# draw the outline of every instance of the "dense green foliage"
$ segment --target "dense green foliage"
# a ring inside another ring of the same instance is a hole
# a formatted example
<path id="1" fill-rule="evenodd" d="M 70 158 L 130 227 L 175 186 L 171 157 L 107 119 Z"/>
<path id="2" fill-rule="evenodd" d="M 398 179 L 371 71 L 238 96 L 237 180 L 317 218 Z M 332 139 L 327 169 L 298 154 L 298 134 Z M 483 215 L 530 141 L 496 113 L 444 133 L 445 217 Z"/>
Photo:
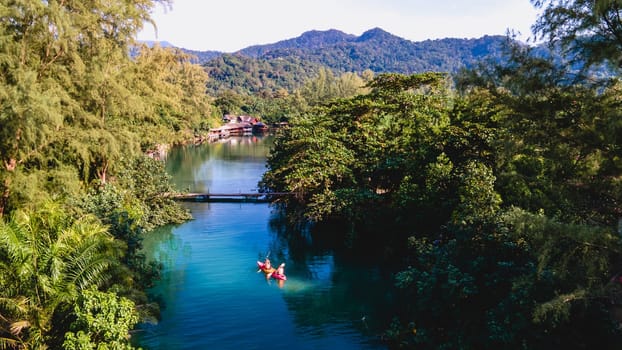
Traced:
<path id="1" fill-rule="evenodd" d="M 210 77 L 207 85 L 209 93 L 213 95 L 223 91 L 230 90 L 240 93 L 256 93 L 265 92 L 272 93 L 282 89 L 290 92 L 302 86 L 306 79 L 316 74 L 320 70 L 321 64 L 303 61 L 295 57 L 277 60 L 260 60 L 240 55 L 225 54 L 204 64 L 204 66 Z"/>
<path id="2" fill-rule="evenodd" d="M 262 90 L 251 95 L 243 92 L 237 92 L 230 90 L 218 93 L 213 105 L 219 108 L 222 114 L 245 115 L 261 116 L 262 120 L 272 123 L 287 121 L 291 118 L 301 114 L 313 107 L 325 103 L 331 99 L 351 97 L 366 90 L 364 84 L 373 77 L 373 72 L 365 71 L 360 75 L 353 73 L 344 73 L 338 76 L 325 67 L 320 67 L 315 76 L 305 81 L 303 85 L 290 94 L 286 89 L 280 89 L 273 92 Z"/>
<path id="3" fill-rule="evenodd" d="M 104 183 L 122 153 L 136 154 L 159 143 L 175 140 L 171 129 L 178 133 L 177 140 L 192 134 L 203 125 L 208 128 L 210 111 L 204 89 L 206 74 L 179 52 L 157 48 L 143 48 L 140 55 L 133 61 L 128 54 L 133 36 L 147 18 L 152 2 L 146 0 L 118 4 L 94 4 L 86 6 L 78 2 L 44 2 L 14 1 L 1 5 L 2 19 L 0 30 L 2 59 L 0 63 L 2 95 L 0 120 L 3 126 L 0 132 L 0 146 L 2 158 L 0 212 L 11 209 L 27 202 L 34 205 L 42 199 L 39 193 L 50 193 L 53 198 L 72 196 L 78 191 L 77 180 L 88 183 L 97 177 Z M 109 22 L 99 20 L 103 15 Z"/>
<path id="4" fill-rule="evenodd" d="M 112 267 L 119 263 L 118 257 L 121 253 L 120 242 L 115 240 L 95 218 L 87 216 L 76 220 L 65 214 L 60 207 L 48 205 L 35 213 L 16 211 L 8 222 L 0 222 L 0 281 L 2 293 L 0 297 L 0 343 L 4 346 L 14 346 L 18 348 L 43 348 L 61 343 L 71 314 L 65 313 L 82 294 L 86 289 L 103 285 L 110 280 Z"/>
<path id="5" fill-rule="evenodd" d="M 534 28 L 535 33 L 545 39 L 552 45 L 559 45 L 568 52 L 573 53 L 578 60 L 590 65 L 606 62 L 619 69 L 622 64 L 622 58 L 619 54 L 622 50 L 622 21 L 620 20 L 622 12 L 622 2 L 615 0 L 576 0 L 571 2 L 555 0 L 531 0 L 532 3 L 543 11 Z"/>
<path id="6" fill-rule="evenodd" d="M 157 310 L 143 292 L 158 275 L 158 266 L 147 264 L 140 252 L 141 234 L 159 225 L 185 220 L 189 215 L 165 196 L 172 190 L 161 164 L 143 154 L 161 145 L 185 141 L 214 125 L 214 111 L 205 92 L 207 73 L 180 50 L 144 46 L 136 48 L 133 37 L 149 20 L 149 13 L 156 4 L 168 5 L 168 0 L 108 1 L 104 2 L 11 0 L 0 3 L 0 219 L 0 348 L 60 348 L 64 345 L 70 348 L 128 348 L 128 330 L 138 321 L 135 315 L 151 318 Z M 103 325 L 101 319 L 117 317 L 106 321 L 116 323 Z M 94 308 L 92 304 L 100 302 L 103 309 Z"/>
<path id="7" fill-rule="evenodd" d="M 619 223 L 622 211 L 621 89 L 617 78 L 594 86 L 593 81 L 580 83 L 573 71 L 534 54 L 530 48 L 514 46 L 508 63 L 463 72 L 456 80 L 457 92 L 444 74 L 429 73 L 406 76 L 392 74 L 380 75 L 369 83 L 370 93 L 331 102 L 292 120 L 292 127 L 281 132 L 268 161 L 269 169 L 261 182 L 265 191 L 293 191 L 294 195 L 281 200 L 291 218 L 316 222 L 341 221 L 350 228 L 340 234 L 345 245 L 355 250 L 371 244 L 388 258 L 397 258 L 402 270 L 396 274 L 396 284 L 404 300 L 387 335 L 392 347 L 483 349 L 616 348 L 622 339 L 620 328 L 622 245 Z"/>
<path id="8" fill-rule="evenodd" d="M 78 333 L 66 332 L 63 345 L 64 349 L 96 349 L 100 350 L 115 349 L 135 349 L 129 343 L 127 335 L 139 319 L 131 301 L 124 298 L 119 298 L 113 293 L 106 293 L 95 290 L 85 290 L 75 307 L 76 321 L 71 325 Z"/>

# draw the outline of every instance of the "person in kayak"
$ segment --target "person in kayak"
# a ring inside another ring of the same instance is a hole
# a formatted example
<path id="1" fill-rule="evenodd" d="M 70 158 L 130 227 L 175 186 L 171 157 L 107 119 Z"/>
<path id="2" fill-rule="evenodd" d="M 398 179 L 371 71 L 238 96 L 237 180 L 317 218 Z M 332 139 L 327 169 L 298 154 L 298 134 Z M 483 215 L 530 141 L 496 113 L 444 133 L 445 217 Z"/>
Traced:
<path id="1" fill-rule="evenodd" d="M 285 275 L 284 271 L 285 263 L 281 263 L 277 269 L 276 272 L 276 274 L 284 276 Z"/>
<path id="2" fill-rule="evenodd" d="M 279 288 L 281 288 L 285 285 L 284 284 L 286 277 L 284 271 L 285 263 L 281 263 L 278 267 L 276 271 L 274 272 L 273 277 L 275 277 L 277 281 Z"/>
<path id="3" fill-rule="evenodd" d="M 263 262 L 257 261 L 258 266 L 259 268 L 258 272 L 264 272 L 264 275 L 265 273 L 267 279 L 269 279 L 275 270 L 271 265 L 270 259 L 266 258 Z"/>

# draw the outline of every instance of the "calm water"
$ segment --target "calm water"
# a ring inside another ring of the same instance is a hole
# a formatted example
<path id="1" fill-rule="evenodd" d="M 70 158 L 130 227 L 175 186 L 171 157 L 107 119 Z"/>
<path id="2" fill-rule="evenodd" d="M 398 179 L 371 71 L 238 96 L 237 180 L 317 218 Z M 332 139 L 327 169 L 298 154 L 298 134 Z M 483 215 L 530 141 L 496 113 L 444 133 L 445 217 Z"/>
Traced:
<path id="1" fill-rule="evenodd" d="M 180 226 L 161 229 L 145 238 L 145 250 L 148 256 L 164 264 L 163 278 L 150 293 L 164 302 L 160 323 L 153 325 L 143 325 L 135 340 L 145 349 L 379 349 L 386 348 L 377 340 L 388 318 L 384 313 L 387 304 L 386 287 L 389 282 L 378 267 L 366 266 L 340 258 L 329 250 L 315 247 L 310 240 L 293 244 L 284 238 L 284 230 L 277 213 L 267 204 L 233 203 L 185 203 L 195 219 Z M 195 191 L 228 192 L 255 192 L 257 183 L 265 169 L 265 158 L 269 150 L 270 138 L 243 137 L 205 146 L 174 149 L 167 158 L 167 169 L 178 187 Z M 268 254 L 275 265 L 285 261 L 288 280 L 281 285 L 274 280 L 266 280 L 262 273 L 257 273 L 256 261 Z"/>

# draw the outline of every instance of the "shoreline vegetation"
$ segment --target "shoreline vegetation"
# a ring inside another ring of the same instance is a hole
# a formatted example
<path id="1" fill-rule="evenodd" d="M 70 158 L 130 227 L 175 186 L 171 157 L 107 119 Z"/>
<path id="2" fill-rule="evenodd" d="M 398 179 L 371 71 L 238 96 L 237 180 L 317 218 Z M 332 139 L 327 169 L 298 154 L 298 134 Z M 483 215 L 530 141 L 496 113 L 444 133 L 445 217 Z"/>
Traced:
<path id="1" fill-rule="evenodd" d="M 248 94 L 225 89 L 213 97 L 205 93 L 209 80 L 207 70 L 179 49 L 135 45 L 135 34 L 148 22 L 154 5 L 171 3 L 167 0 L 110 1 L 85 4 L 73 1 L 16 2 L 0 4 L 0 124 L 0 348 L 133 349 L 129 336 L 137 323 L 158 318 L 158 305 L 144 293 L 159 278 L 159 265 L 147 262 L 141 251 L 141 236 L 158 226 L 187 221 L 191 215 L 164 194 L 174 192 L 170 180 L 158 158 L 170 144 L 182 144 L 220 124 L 222 115 L 261 115 L 266 123 L 290 123 L 276 138 L 260 188 L 266 192 L 293 193 L 275 202 L 293 223 L 337 223 L 345 228 L 329 240 L 354 255 L 372 248 L 391 260 L 400 302 L 383 338 L 390 348 L 509 349 L 610 349 L 622 343 L 622 231 L 622 125 L 621 40 L 620 1 L 531 0 L 542 11 L 533 32 L 572 60 L 564 61 L 508 39 L 506 60 L 486 61 L 456 74 L 425 72 L 410 75 L 376 74 L 371 70 L 336 74 L 328 68 L 310 66 L 315 74 L 294 91 L 279 89 Z M 612 75 L 595 75 L 593 67 L 609 65 Z"/>
<path id="2" fill-rule="evenodd" d="M 0 40 L 1 69 L 0 92 L 0 239 L 0 348 L 17 349 L 46 348 L 132 348 L 129 335 L 136 322 L 158 318 L 158 305 L 144 293 L 158 277 L 159 265 L 147 263 L 140 250 L 142 234 L 162 225 L 183 222 L 191 217 L 173 200 L 160 196 L 173 190 L 162 163 L 146 156 L 148 150 L 166 151 L 164 144 L 176 144 L 192 138 L 195 133 L 207 132 L 220 119 L 205 90 L 207 74 L 180 50 L 135 45 L 134 38 L 144 23 L 149 23 L 149 13 L 156 4 L 169 1 L 139 1 L 82 4 L 78 2 L 20 2 L 1 5 Z"/>

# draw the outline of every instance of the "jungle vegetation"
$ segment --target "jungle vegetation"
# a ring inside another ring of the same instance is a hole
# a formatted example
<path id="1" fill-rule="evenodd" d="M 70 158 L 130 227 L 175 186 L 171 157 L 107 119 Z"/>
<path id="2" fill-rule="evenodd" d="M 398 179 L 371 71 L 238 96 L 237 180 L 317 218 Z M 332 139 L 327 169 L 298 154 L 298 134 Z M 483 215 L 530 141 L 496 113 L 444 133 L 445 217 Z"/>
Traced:
<path id="1" fill-rule="evenodd" d="M 403 302 L 385 336 L 392 348 L 455 349 L 615 349 L 622 340 L 622 125 L 622 85 L 618 76 L 600 80 L 589 73 L 594 64 L 607 64 L 614 72 L 620 69 L 622 1 L 616 0 L 583 1 L 533 0 L 543 13 L 534 27 L 534 35 L 582 60 L 582 70 L 534 54 L 534 48 L 522 45 L 509 45 L 507 62 L 490 62 L 450 77 L 447 73 L 380 74 L 366 85 L 368 92 L 352 97 L 331 99 L 292 119 L 290 128 L 283 130 L 275 142 L 262 183 L 264 191 L 289 191 L 296 194 L 280 200 L 292 222 L 339 223 L 345 228 L 340 239 L 344 247 L 356 252 L 370 245 L 382 250 L 380 259 L 396 262 L 395 283 Z"/>
<path id="2" fill-rule="evenodd" d="M 162 194 L 173 191 L 161 163 L 144 155 L 146 151 L 157 149 L 158 145 L 179 143 L 215 124 L 215 110 L 205 92 L 207 73 L 180 50 L 141 46 L 135 50 L 134 36 L 148 21 L 153 6 L 170 4 L 167 0 L 151 0 L 88 2 L 73 0 L 9 0 L 0 2 L 0 234 L 0 348 L 7 349 L 130 349 L 129 332 L 138 321 L 157 316 L 157 307 L 144 293 L 160 272 L 156 265 L 147 263 L 140 253 L 141 233 L 163 224 L 186 220 L 190 215 Z"/>

